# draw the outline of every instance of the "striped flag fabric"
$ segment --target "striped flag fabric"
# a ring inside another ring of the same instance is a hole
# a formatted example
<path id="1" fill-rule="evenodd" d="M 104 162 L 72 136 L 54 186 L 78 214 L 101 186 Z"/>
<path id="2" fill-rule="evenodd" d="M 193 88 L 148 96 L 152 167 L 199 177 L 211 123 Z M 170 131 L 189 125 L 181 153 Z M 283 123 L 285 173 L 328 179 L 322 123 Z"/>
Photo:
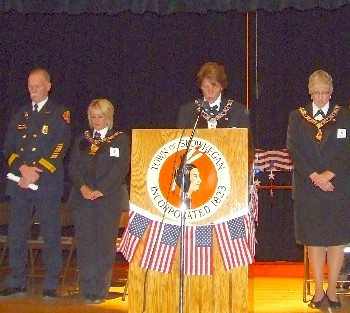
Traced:
<path id="1" fill-rule="evenodd" d="M 257 181 L 254 181 L 250 188 L 249 196 L 249 213 L 244 216 L 244 221 L 245 227 L 247 234 L 248 246 L 252 254 L 252 256 L 255 256 L 255 246 L 257 242 L 256 237 L 256 226 L 258 223 L 258 194 Z"/>
<path id="2" fill-rule="evenodd" d="M 258 193 L 258 187 L 260 183 L 259 180 L 254 180 L 254 183 L 251 185 L 249 193 L 250 198 L 249 201 L 249 210 L 251 215 L 254 222 L 258 223 L 259 205 L 259 201 L 258 203 L 259 198 Z"/>
<path id="3" fill-rule="evenodd" d="M 165 273 L 169 273 L 173 262 L 176 248 L 179 238 L 180 231 L 181 227 L 177 225 L 174 225 L 152 220 L 149 234 L 145 249 L 144 250 L 140 266 L 143 268 L 147 268 L 155 271 L 159 271 Z"/>
<path id="4" fill-rule="evenodd" d="M 288 149 L 267 150 L 255 149 L 254 169 L 257 169 L 261 171 L 290 171 L 294 168 L 289 154 Z"/>
<path id="5" fill-rule="evenodd" d="M 252 257 L 254 262 L 255 251 L 256 239 L 256 235 L 255 222 L 253 219 L 252 215 L 248 214 L 247 214 L 243 217 L 244 219 L 244 221 L 245 227 L 247 231 L 247 244 Z"/>
<path id="6" fill-rule="evenodd" d="M 137 213 L 131 210 L 130 209 L 130 214 L 129 223 L 124 232 L 119 247 L 120 252 L 124 255 L 125 259 L 129 262 L 131 262 L 136 250 L 140 240 L 143 236 L 150 222 L 148 218 Z"/>
<path id="7" fill-rule="evenodd" d="M 185 230 L 184 269 L 184 275 L 211 275 L 213 271 L 212 261 L 213 247 L 213 225 L 206 225 L 204 226 L 186 226 Z"/>
<path id="8" fill-rule="evenodd" d="M 253 258 L 247 243 L 246 235 L 243 216 L 220 223 L 215 224 L 214 228 L 218 241 L 219 249 L 226 271 L 236 267 L 245 265 L 253 263 Z"/>

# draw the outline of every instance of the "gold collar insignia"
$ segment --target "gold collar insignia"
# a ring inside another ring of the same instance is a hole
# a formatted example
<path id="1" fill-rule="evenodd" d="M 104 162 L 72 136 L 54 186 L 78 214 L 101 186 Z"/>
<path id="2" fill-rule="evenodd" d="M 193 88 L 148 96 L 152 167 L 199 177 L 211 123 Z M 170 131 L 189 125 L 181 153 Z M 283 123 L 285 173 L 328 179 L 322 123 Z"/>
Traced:
<path id="1" fill-rule="evenodd" d="M 88 130 L 84 132 L 84 134 L 85 138 L 91 143 L 90 152 L 91 155 L 95 155 L 98 149 L 99 149 L 99 145 L 102 143 L 109 142 L 120 134 L 120 132 L 116 132 L 113 134 L 109 136 L 102 139 L 99 139 L 97 140 L 90 136 L 89 132 Z"/>
<path id="2" fill-rule="evenodd" d="M 318 130 L 318 131 L 315 137 L 319 141 L 321 141 L 323 136 L 322 129 L 322 127 L 331 121 L 334 121 L 337 114 L 338 114 L 340 107 L 339 105 L 335 105 L 334 109 L 333 109 L 332 113 L 322 120 L 320 121 L 314 119 L 314 118 L 307 114 L 306 110 L 302 107 L 298 109 L 301 114 L 306 120 L 308 122 L 316 126 Z"/>
<path id="3" fill-rule="evenodd" d="M 233 104 L 233 100 L 228 100 L 227 104 L 226 105 L 221 112 L 214 117 L 207 113 L 206 111 L 202 110 L 201 115 L 206 121 L 212 122 L 216 123 L 219 120 L 224 117 L 231 108 Z M 199 112 L 201 110 L 199 101 L 197 100 L 195 100 L 195 104 L 197 104 L 197 111 Z"/>

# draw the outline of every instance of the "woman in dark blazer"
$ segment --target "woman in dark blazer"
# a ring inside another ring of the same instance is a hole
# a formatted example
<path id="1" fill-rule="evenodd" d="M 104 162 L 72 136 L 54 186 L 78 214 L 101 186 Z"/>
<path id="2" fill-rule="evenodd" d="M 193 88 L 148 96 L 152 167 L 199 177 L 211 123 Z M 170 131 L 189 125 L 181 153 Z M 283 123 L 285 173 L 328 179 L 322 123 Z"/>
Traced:
<path id="1" fill-rule="evenodd" d="M 197 86 L 203 95 L 202 99 L 181 106 L 179 112 L 177 120 L 177 128 L 192 128 L 199 113 L 201 112 L 197 128 L 246 128 L 250 129 L 249 112 L 243 105 L 233 100 L 226 99 L 223 94 L 228 84 L 228 80 L 227 75 L 223 66 L 215 62 L 207 62 L 201 66 L 197 73 Z M 200 109 L 202 105 L 203 110 Z"/>
<path id="2" fill-rule="evenodd" d="M 115 240 L 117 236 L 119 222 L 122 210 L 128 207 L 129 200 L 126 182 L 126 177 L 129 170 L 130 158 L 130 141 L 127 135 L 113 129 L 114 107 L 107 99 L 97 99 L 90 103 L 87 110 L 89 123 L 91 129 L 86 131 L 76 139 L 69 164 L 69 174 L 73 185 L 69 199 L 69 205 L 73 209 L 77 244 L 78 269 L 80 276 L 80 287 L 85 303 L 101 303 L 105 301 L 110 285 L 115 256 Z"/>
<path id="3" fill-rule="evenodd" d="M 344 260 L 344 244 L 350 243 L 350 164 L 349 160 L 350 152 L 350 113 L 348 109 L 337 105 L 330 101 L 333 90 L 332 78 L 326 71 L 318 70 L 309 77 L 309 93 L 313 102 L 290 113 L 287 137 L 287 145 L 294 165 L 293 178 L 293 192 L 295 223 L 295 233 L 297 242 L 307 247 L 315 284 L 315 292 L 310 304 L 310 308 L 318 308 L 328 304 L 334 308 L 341 306 L 336 294 L 336 284 Z M 323 291 L 324 267 L 326 260 L 328 267 L 328 284 L 327 291 Z"/>

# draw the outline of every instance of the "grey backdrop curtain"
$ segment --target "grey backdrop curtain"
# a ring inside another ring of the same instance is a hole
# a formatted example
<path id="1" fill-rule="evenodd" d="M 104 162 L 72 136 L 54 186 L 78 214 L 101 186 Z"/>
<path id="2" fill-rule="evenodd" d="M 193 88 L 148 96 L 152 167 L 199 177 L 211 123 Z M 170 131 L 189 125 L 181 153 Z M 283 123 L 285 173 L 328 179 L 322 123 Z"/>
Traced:
<path id="1" fill-rule="evenodd" d="M 350 0 L 307 0 L 303 1 L 299 0 L 204 0 L 200 1 L 196 0 L 105 0 L 57 0 L 53 1 L 41 0 L 0 0 L 0 11 L 5 12 L 15 10 L 21 13 L 66 13 L 71 14 L 94 13 L 100 13 L 115 14 L 125 11 L 130 11 L 133 13 L 142 14 L 146 12 L 151 12 L 162 15 L 170 14 L 179 12 L 206 13 L 210 11 L 225 12 L 231 10 L 235 10 L 239 12 L 247 12 L 262 9 L 268 11 L 279 11 L 288 8 L 294 8 L 300 10 L 305 10 L 314 8 L 335 9 L 350 3 Z"/>

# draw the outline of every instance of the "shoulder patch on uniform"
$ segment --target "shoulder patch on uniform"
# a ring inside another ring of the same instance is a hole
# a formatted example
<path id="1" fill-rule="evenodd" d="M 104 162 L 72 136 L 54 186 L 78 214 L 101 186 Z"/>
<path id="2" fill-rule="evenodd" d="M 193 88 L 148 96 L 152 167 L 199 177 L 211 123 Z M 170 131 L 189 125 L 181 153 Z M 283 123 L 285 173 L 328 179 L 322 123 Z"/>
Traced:
<path id="1" fill-rule="evenodd" d="M 66 110 L 68 111 L 64 111 L 63 114 L 63 118 L 69 125 L 70 123 L 70 111 Z"/>

